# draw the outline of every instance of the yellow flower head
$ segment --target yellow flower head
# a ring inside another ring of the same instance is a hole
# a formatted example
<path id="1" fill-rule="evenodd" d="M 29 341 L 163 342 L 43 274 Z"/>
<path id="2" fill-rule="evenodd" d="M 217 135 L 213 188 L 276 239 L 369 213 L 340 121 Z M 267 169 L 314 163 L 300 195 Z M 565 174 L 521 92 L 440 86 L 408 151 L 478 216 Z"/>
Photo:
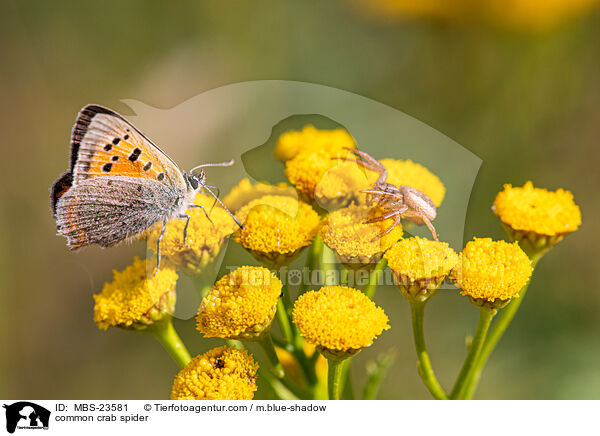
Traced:
<path id="1" fill-rule="evenodd" d="M 384 254 L 388 265 L 393 272 L 396 284 L 404 296 L 410 300 L 424 301 L 433 295 L 446 277 L 455 266 L 458 260 L 458 256 L 448 244 L 418 237 L 413 237 L 399 241 Z"/>
<path id="2" fill-rule="evenodd" d="M 374 302 L 359 290 L 338 286 L 322 287 L 319 291 L 310 291 L 300 296 L 295 303 L 293 311 L 293 321 L 298 327 L 308 343 L 315 345 L 327 358 L 345 358 L 357 353 L 363 348 L 370 346 L 375 338 L 385 330 L 389 329 L 388 318 L 382 309 L 376 306 Z"/>
<path id="3" fill-rule="evenodd" d="M 504 190 L 497 195 L 492 208 L 494 212 L 507 226 L 516 231 L 531 232 L 536 234 L 549 236 L 564 235 L 577 230 L 581 222 L 581 215 L 579 207 L 574 203 L 572 192 L 561 189 L 553 191 L 534 187 L 530 180 L 522 187 L 513 187 L 509 184 L 504 185 Z"/>
<path id="4" fill-rule="evenodd" d="M 386 182 L 397 186 L 404 185 L 409 186 L 420 191 L 428 196 L 437 208 L 442 204 L 446 191 L 445 187 L 438 177 L 423 166 L 410 160 L 382 159 L 380 162 L 388 171 Z"/>
<path id="5" fill-rule="evenodd" d="M 332 192 L 335 188 L 329 185 L 325 185 L 323 179 L 328 171 L 338 166 L 343 166 L 342 172 L 346 171 L 351 172 L 345 182 L 351 186 L 357 185 L 362 186 L 366 178 L 364 170 L 358 168 L 356 164 L 335 158 L 355 157 L 344 149 L 340 149 L 326 150 L 322 149 L 314 151 L 307 151 L 299 153 L 292 159 L 285 161 L 285 175 L 303 197 L 309 201 L 314 201 L 317 188 L 320 186 L 319 190 L 320 200 L 325 202 L 330 201 L 333 196 Z M 346 191 L 348 187 L 341 193 L 344 195 L 353 195 Z M 339 172 L 334 172 L 332 175 L 335 181 L 336 173 L 339 178 Z"/>
<path id="6" fill-rule="evenodd" d="M 258 369 L 258 365 L 245 349 L 239 350 L 233 347 L 222 346 L 197 356 L 182 370 L 176 376 L 173 385 L 171 395 L 171 400 L 251 400 L 257 388 L 256 383 L 256 376 Z"/>
<path id="7" fill-rule="evenodd" d="M 203 300 L 198 311 L 197 322 L 197 329 L 206 337 L 217 337 L 229 339 L 252 340 L 258 340 L 268 331 L 275 313 L 282 286 L 281 281 L 266 268 L 245 266 L 239 268 L 217 281 L 210 293 Z"/>
<path id="8" fill-rule="evenodd" d="M 581 215 L 579 207 L 574 203 L 573 196 L 569 191 L 564 190 L 550 191 L 539 188 L 534 188 L 529 180 L 523 187 L 513 187 L 509 184 L 504 185 L 504 190 L 497 195 L 492 208 L 495 214 L 499 216 L 510 239 L 518 241 L 523 249 L 530 257 L 535 258 L 541 255 L 563 239 L 568 234 L 576 230 L 581 223 Z"/>
<path id="9" fill-rule="evenodd" d="M 506 301 L 517 296 L 520 290 L 528 281 L 532 272 L 531 261 L 517 243 L 508 243 L 504 241 L 494 241 L 490 238 L 474 238 L 473 241 L 468 242 L 460 255 L 458 263 L 451 274 L 457 286 L 462 289 L 461 294 L 468 296 L 472 299 L 492 302 L 496 299 Z"/>
<path id="10" fill-rule="evenodd" d="M 210 221 L 201 208 L 191 208 L 185 212 L 191 216 L 187 232 L 186 247 L 183 240 L 183 235 L 186 219 L 174 219 L 168 222 L 160 245 L 161 255 L 167 258 L 180 267 L 187 274 L 191 275 L 200 274 L 216 258 L 228 236 L 234 231 L 237 226 L 229 214 L 218 204 L 214 205 L 215 199 L 200 193 L 196 196 L 195 203 L 204 207 L 210 218 Z M 152 231 L 148 238 L 149 247 L 156 252 L 158 238 L 163 226 L 160 222 Z"/>
<path id="11" fill-rule="evenodd" d="M 351 205 L 333 212 L 328 215 L 320 231 L 320 235 L 324 242 L 336 255 L 340 262 L 352 268 L 373 267 L 381 258 L 382 254 L 402 237 L 402 226 L 398 225 L 382 238 L 376 238 L 393 224 L 393 219 L 367 224 L 365 223 L 368 219 L 378 215 L 379 210 L 366 206 Z"/>
<path id="12" fill-rule="evenodd" d="M 490 0 L 475 2 L 468 0 L 419 0 L 362 0 L 361 2 L 369 11 L 386 16 L 386 20 L 390 16 L 424 18 L 446 21 L 461 24 L 472 22 L 482 23 L 512 29 L 537 32 L 546 31 L 588 11 L 592 9 L 598 4 L 598 0 Z"/>
<path id="13" fill-rule="evenodd" d="M 285 196 L 264 196 L 249 203 L 240 209 L 236 215 L 245 226 L 245 230 L 237 230 L 234 235 L 235 241 L 239 243 L 260 260 L 275 267 L 293 259 L 301 250 L 312 242 L 317 233 L 320 222 L 319 216 L 309 205 L 294 198 Z"/>
<path id="14" fill-rule="evenodd" d="M 301 152 L 312 152 L 321 150 L 335 153 L 345 148 L 355 148 L 355 142 L 351 135 L 344 129 L 323 130 L 317 129 L 311 125 L 307 125 L 300 131 L 292 130 L 281 135 L 275 147 L 274 153 L 276 157 L 283 161 L 287 161 L 293 158 Z"/>
<path id="15" fill-rule="evenodd" d="M 326 171 L 316 185 L 314 193 L 314 198 L 318 205 L 327 210 L 331 210 L 346 206 L 354 202 L 360 204 L 366 204 L 366 197 L 368 196 L 360 191 L 370 189 L 378 178 L 378 174 L 372 171 L 366 169 L 353 162 L 341 161 L 333 161 L 335 166 Z"/>
<path id="16" fill-rule="evenodd" d="M 264 183 L 258 183 L 253 185 L 248 178 L 243 178 L 222 200 L 225 205 L 232 213 L 236 213 L 239 209 L 251 201 L 267 195 L 279 195 L 297 198 L 297 194 L 294 188 L 285 183 L 281 183 L 277 185 L 271 185 Z"/>
<path id="17" fill-rule="evenodd" d="M 121 271 L 113 271 L 114 281 L 105 284 L 101 293 L 95 295 L 94 320 L 99 328 L 105 330 L 110 326 L 137 330 L 142 329 L 171 315 L 174 311 L 176 298 L 175 287 L 178 276 L 174 267 L 165 262 L 161 264 L 160 269 L 153 276 L 156 266 L 156 261 L 150 262 L 135 257 L 133 264 Z"/>
<path id="18" fill-rule="evenodd" d="M 494 0 L 488 0 L 482 9 L 485 19 L 496 25 L 500 25 L 518 29 L 537 31 L 545 31 L 579 15 L 582 15 L 593 8 L 598 5 L 598 0 Z"/>

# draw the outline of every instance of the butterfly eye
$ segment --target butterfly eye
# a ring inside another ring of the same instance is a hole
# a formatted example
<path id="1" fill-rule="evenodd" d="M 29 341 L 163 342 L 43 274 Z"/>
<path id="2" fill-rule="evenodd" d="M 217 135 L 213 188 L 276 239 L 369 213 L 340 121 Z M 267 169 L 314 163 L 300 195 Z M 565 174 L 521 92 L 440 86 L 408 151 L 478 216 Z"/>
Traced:
<path id="1" fill-rule="evenodd" d="M 199 181 L 197 176 L 193 174 L 186 174 L 186 179 L 193 190 L 197 190 L 199 185 Z"/>

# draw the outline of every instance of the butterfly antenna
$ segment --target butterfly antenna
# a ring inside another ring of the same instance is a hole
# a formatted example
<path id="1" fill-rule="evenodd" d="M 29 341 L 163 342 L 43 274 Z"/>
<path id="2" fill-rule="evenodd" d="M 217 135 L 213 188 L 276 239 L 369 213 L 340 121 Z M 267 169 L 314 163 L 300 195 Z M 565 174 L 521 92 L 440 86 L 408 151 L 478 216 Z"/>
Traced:
<path id="1" fill-rule="evenodd" d="M 202 185 L 204 189 L 206 189 L 215 199 L 231 217 L 242 230 L 245 230 L 245 228 L 241 222 L 236 218 L 222 202 L 206 185 Z"/>
<path id="2" fill-rule="evenodd" d="M 203 164 L 195 167 L 190 170 L 190 172 L 192 172 L 198 169 L 205 167 L 216 167 L 214 166 L 225 167 L 231 166 L 235 163 L 233 159 L 228 161 L 219 163 L 213 163 Z"/>

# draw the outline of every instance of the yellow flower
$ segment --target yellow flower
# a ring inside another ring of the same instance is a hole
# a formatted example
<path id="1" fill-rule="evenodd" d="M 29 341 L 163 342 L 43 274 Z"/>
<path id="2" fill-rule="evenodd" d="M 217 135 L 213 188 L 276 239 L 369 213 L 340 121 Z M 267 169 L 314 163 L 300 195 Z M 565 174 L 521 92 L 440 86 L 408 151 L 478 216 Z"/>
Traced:
<path id="1" fill-rule="evenodd" d="M 149 262 L 135 257 L 133 264 L 121 271 L 113 271 L 114 281 L 105 284 L 101 293 L 95 295 L 94 320 L 99 328 L 105 330 L 110 326 L 140 330 L 169 317 L 174 311 L 176 298 L 175 287 L 178 276 L 174 267 L 165 262 L 161 264 L 160 268 L 154 276 L 156 261 Z"/>
<path id="2" fill-rule="evenodd" d="M 171 395 L 171 400 L 251 400 L 257 388 L 256 383 L 256 376 L 258 369 L 258 365 L 245 349 L 239 350 L 233 347 L 222 346 L 197 356 L 182 370 L 176 376 L 173 385 Z"/>
<path id="3" fill-rule="evenodd" d="M 308 204 L 286 196 L 272 196 L 268 195 L 252 201 L 240 209 L 236 215 L 240 221 L 244 223 L 245 229 L 236 231 L 234 235 L 235 241 L 243 246 L 260 260 L 273 267 L 277 267 L 291 260 L 300 253 L 300 251 L 311 243 L 316 235 L 320 224 L 320 219 L 318 215 Z"/>
<path id="4" fill-rule="evenodd" d="M 187 232 L 186 248 L 183 239 L 183 235 L 186 219 L 174 219 L 168 222 L 160 245 L 161 255 L 180 267 L 188 275 L 200 274 L 216 258 L 228 236 L 234 231 L 237 226 L 229 214 L 218 204 L 214 205 L 215 199 L 200 193 L 196 196 L 195 203 L 204 207 L 209 215 L 210 221 L 201 208 L 191 208 L 185 212 L 191 216 Z M 148 238 L 149 247 L 156 252 L 158 239 L 163 225 L 159 223 L 152 231 Z"/>
<path id="5" fill-rule="evenodd" d="M 328 214 L 320 231 L 320 235 L 324 242 L 336 255 L 340 262 L 351 268 L 372 267 L 380 260 L 383 253 L 402 237 L 402 225 L 398 225 L 382 238 L 376 238 L 394 223 L 393 219 L 367 224 L 365 223 L 368 219 L 378 215 L 377 210 L 366 206 L 351 205 Z"/>
<path id="6" fill-rule="evenodd" d="M 528 30 L 541 31 L 549 29 L 558 25 L 572 18 L 583 14 L 598 5 L 598 0 L 487 0 L 483 13 L 488 20 L 493 23 L 515 28 Z"/>
<path id="7" fill-rule="evenodd" d="M 206 337 L 217 337 L 229 339 L 250 340 L 258 340 L 264 334 L 268 332 L 275 313 L 282 286 L 281 281 L 266 268 L 245 266 L 239 268 L 217 281 L 212 290 L 203 300 L 200 306 L 197 318 L 197 329 Z"/>
<path id="8" fill-rule="evenodd" d="M 282 195 L 297 198 L 297 194 L 294 188 L 285 183 L 281 183 L 277 185 L 271 185 L 264 183 L 258 183 L 253 185 L 248 178 L 244 178 L 221 200 L 232 213 L 236 213 L 239 209 L 251 201 L 267 195 Z"/>
<path id="9" fill-rule="evenodd" d="M 459 257 L 448 244 L 418 237 L 412 237 L 398 242 L 386 252 L 385 256 L 388 265 L 393 272 L 396 284 L 404 296 L 409 300 L 424 301 L 431 297 L 457 263 Z"/>
<path id="10" fill-rule="evenodd" d="M 374 302 L 359 290 L 338 286 L 322 287 L 319 291 L 310 291 L 300 296 L 295 303 L 293 311 L 293 321 L 298 327 L 308 343 L 315 345 L 327 358 L 342 359 L 358 353 L 362 348 L 370 346 L 375 338 L 385 330 L 389 329 L 388 318 L 382 309 L 376 306 Z"/>
<path id="11" fill-rule="evenodd" d="M 497 195 L 492 208 L 495 214 L 499 216 L 511 239 L 519 241 L 523 249 L 530 255 L 549 248 L 561 240 L 565 235 L 578 229 L 581 222 L 581 215 L 579 207 L 575 204 L 571 192 L 561 189 L 554 191 L 538 188 L 534 188 L 529 180 L 523 187 L 513 187 L 509 184 L 504 185 L 504 190 Z"/>
<path id="12" fill-rule="evenodd" d="M 311 151 L 311 150 L 299 153 L 292 159 L 285 161 L 285 174 L 288 179 L 305 199 L 312 202 L 315 198 L 316 191 L 318 186 L 323 184 L 323 178 L 328 171 L 336 166 L 343 165 L 345 169 L 356 167 L 351 170 L 356 174 L 355 178 L 360 181 L 365 179 L 365 173 L 357 169 L 358 165 L 335 158 L 343 158 L 347 157 L 354 158 L 348 151 L 343 149 L 326 150 L 322 150 Z M 324 184 L 319 193 L 322 201 L 330 199 L 331 193 L 327 191 L 334 188 Z"/>
<path id="13" fill-rule="evenodd" d="M 531 261 L 516 242 L 511 244 L 503 241 L 494 241 L 490 238 L 474 238 L 474 240 L 467 243 L 459 257 L 459 261 L 452 273 L 452 277 L 455 281 L 456 286 L 462 289 L 461 294 L 468 296 L 473 300 L 493 302 L 497 299 L 504 303 L 517 296 L 520 290 L 528 281 L 532 272 Z"/>
<path id="14" fill-rule="evenodd" d="M 410 160 L 382 159 L 380 162 L 388 171 L 386 182 L 395 186 L 406 185 L 418 190 L 427 195 L 432 201 L 437 208 L 442 204 L 446 191 L 445 187 L 438 177 L 423 166 Z"/>
<path id="15" fill-rule="evenodd" d="M 367 195 L 360 191 L 370 189 L 377 179 L 378 174 L 372 171 L 366 169 L 353 162 L 338 161 L 339 163 L 325 172 L 315 187 L 314 198 L 319 206 L 327 210 L 331 210 L 346 206 L 354 202 L 360 204 L 365 204 Z"/>
<path id="16" fill-rule="evenodd" d="M 561 24 L 572 18 L 590 11 L 598 4 L 598 0 L 484 0 L 476 2 L 468 0 L 363 0 L 362 4 L 369 10 L 387 16 L 429 18 L 452 22 L 460 24 L 468 22 L 488 23 L 497 26 L 529 31 L 545 31 Z"/>
<path id="17" fill-rule="evenodd" d="M 301 152 L 312 152 L 322 150 L 328 152 L 334 152 L 342 150 L 344 148 L 356 148 L 355 142 L 351 135 L 344 129 L 320 130 L 311 125 L 307 125 L 300 131 L 293 130 L 285 133 L 280 136 L 274 150 L 275 156 L 281 160 L 286 161 L 293 158 Z"/>

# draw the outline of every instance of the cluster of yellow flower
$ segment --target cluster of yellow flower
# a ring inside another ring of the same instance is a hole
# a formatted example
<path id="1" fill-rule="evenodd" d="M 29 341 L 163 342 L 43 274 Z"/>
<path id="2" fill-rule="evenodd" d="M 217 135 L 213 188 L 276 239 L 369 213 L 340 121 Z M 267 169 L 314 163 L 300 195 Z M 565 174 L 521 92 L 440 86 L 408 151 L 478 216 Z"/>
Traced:
<path id="1" fill-rule="evenodd" d="M 210 211 L 210 222 L 201 210 L 192 209 L 186 244 L 182 240 L 184 222 L 177 220 L 168 223 L 161 245 L 166 261 L 153 276 L 155 261 L 134 259 L 134 264 L 114 274 L 114 279 L 96 296 L 94 320 L 102 330 L 112 326 L 154 333 L 183 368 L 174 380 L 172 399 L 252 399 L 259 367 L 240 342 L 253 341 L 261 346 L 272 365 L 272 371 L 260 373 L 280 398 L 315 398 L 323 379 L 317 375 L 319 352 L 329 362 L 329 397 L 339 399 L 343 386 L 344 367 L 351 356 L 372 345 L 375 338 L 390 327 L 387 315 L 372 300 L 372 293 L 333 283 L 312 291 L 303 283 L 295 300 L 281 270 L 309 246 L 307 265 L 313 269 L 338 268 L 323 261 L 326 252 L 334 254 L 344 271 L 365 270 L 374 275 L 387 265 L 393 273 L 394 282 L 413 307 L 413 324 L 421 377 L 436 398 L 460 398 L 472 390 L 475 364 L 485 352 L 485 324 L 470 350 L 468 367 L 460 376 L 454 391 L 449 397 L 435 380 L 425 348 L 422 324 L 424 306 L 448 277 L 488 318 L 523 293 L 539 256 L 580 225 L 581 215 L 569 191 L 551 192 L 533 187 L 530 181 L 521 188 L 506 187 L 496 198 L 493 209 L 507 229 L 514 243 L 474 237 L 458 255 L 447 243 L 418 237 L 403 238 L 403 226 L 396 226 L 382 236 L 383 229 L 390 229 L 392 219 L 372 220 L 382 212 L 359 191 L 370 188 L 379 175 L 347 159 L 348 150 L 357 147 L 352 137 L 343 129 L 319 130 L 309 125 L 300 131 L 291 131 L 281 136 L 274 152 L 285 164 L 285 173 L 292 185 L 252 184 L 244 178 L 223 200 L 245 227 L 238 230 L 231 218 L 221 207 L 212 208 L 214 200 L 199 193 L 195 201 Z M 206 337 L 225 338 L 229 346 L 213 349 L 192 359 L 170 323 L 175 305 L 176 269 L 195 277 L 213 264 L 229 235 L 268 268 L 241 266 L 218 280 L 203 299 L 197 313 L 197 330 Z M 409 186 L 427 195 L 437 207 L 442 204 L 446 190 L 440 179 L 423 166 L 408 160 L 383 159 L 379 162 L 386 168 L 388 184 Z M 282 339 L 271 334 L 271 326 L 276 316 Z M 155 247 L 158 228 L 147 235 L 150 246 Z"/>
<path id="2" fill-rule="evenodd" d="M 506 28 L 530 31 L 546 31 L 572 19 L 595 9 L 598 5 L 598 0 L 482 0 L 477 2 L 466 0 L 360 0 L 366 10 L 379 14 L 383 14 L 387 17 L 392 16 L 403 18 L 429 18 L 447 22 L 462 24 L 472 22 L 483 23 Z"/>

